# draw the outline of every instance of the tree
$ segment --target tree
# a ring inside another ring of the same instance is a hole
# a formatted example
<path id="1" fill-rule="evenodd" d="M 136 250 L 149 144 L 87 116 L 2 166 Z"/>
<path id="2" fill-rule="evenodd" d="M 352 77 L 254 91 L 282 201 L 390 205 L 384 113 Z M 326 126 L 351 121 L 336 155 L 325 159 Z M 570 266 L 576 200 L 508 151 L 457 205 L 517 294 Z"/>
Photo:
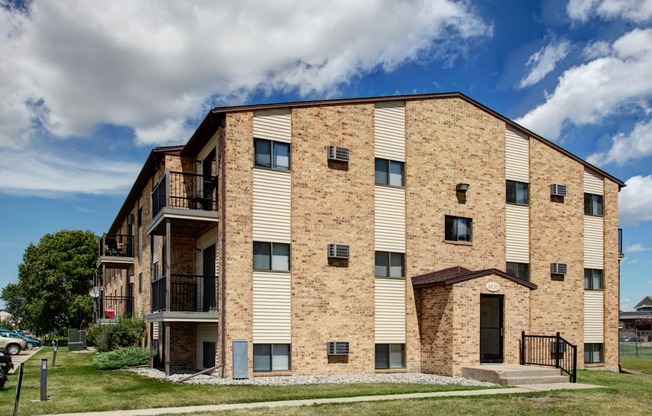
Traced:
<path id="1" fill-rule="evenodd" d="M 67 327 L 81 328 L 92 319 L 92 300 L 88 294 L 92 286 L 97 256 L 98 237 L 92 231 L 70 230 L 63 230 L 53 234 L 45 234 L 37 245 L 31 244 L 26 248 L 23 257 L 23 263 L 19 265 L 18 283 L 6 285 L 0 296 L 5 302 L 6 308 L 22 326 L 40 334 L 63 330 Z"/>

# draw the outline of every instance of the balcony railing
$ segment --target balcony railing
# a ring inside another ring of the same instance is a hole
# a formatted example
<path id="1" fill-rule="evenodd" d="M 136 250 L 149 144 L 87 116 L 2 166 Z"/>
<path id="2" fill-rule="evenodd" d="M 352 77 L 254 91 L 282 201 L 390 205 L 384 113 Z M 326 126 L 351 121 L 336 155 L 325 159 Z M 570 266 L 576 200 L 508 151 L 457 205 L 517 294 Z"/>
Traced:
<path id="1" fill-rule="evenodd" d="M 557 368 L 569 375 L 571 383 L 575 383 L 577 378 L 577 346 L 573 345 L 559 335 L 558 331 L 555 336 L 537 335 L 527 335 L 522 330 L 521 344 L 520 365 L 530 365 L 549 366 Z"/>
<path id="2" fill-rule="evenodd" d="M 133 318 L 134 304 L 133 297 L 129 296 L 105 296 L 103 299 L 103 304 L 100 305 L 100 312 L 101 318 L 108 319 Z"/>
<path id="3" fill-rule="evenodd" d="M 198 312 L 206 312 L 217 309 L 216 284 L 216 277 L 211 276 L 172 274 L 170 284 L 170 305 L 166 305 L 167 276 L 163 276 L 152 282 L 152 312 L 163 311 Z"/>
<path id="4" fill-rule="evenodd" d="M 198 174 L 168 171 L 155 187 L 152 192 L 152 216 L 154 217 L 165 207 L 180 209 L 211 211 L 217 211 L 217 206 L 216 177 L 208 177 Z"/>
<path id="5" fill-rule="evenodd" d="M 99 251 L 100 257 L 104 256 L 127 257 L 134 257 L 134 236 L 130 235 L 112 234 L 104 234 L 100 240 Z"/>

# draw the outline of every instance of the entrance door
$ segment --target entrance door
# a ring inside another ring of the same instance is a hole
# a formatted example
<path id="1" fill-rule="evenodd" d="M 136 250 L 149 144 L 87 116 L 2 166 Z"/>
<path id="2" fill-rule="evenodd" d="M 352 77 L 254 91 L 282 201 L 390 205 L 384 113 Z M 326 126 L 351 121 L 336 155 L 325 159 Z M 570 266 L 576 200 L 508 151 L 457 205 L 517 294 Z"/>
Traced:
<path id="1" fill-rule="evenodd" d="M 495 295 L 481 295 L 480 316 L 480 363 L 503 363 L 503 297 Z"/>

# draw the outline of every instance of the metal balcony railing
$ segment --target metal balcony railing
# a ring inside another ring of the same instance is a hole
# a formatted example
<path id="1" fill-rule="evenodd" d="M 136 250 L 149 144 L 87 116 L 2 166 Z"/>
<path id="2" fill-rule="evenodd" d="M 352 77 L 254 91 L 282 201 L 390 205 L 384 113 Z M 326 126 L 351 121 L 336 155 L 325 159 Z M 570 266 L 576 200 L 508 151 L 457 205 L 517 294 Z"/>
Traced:
<path id="1" fill-rule="evenodd" d="M 99 249 L 99 253 L 100 257 L 103 256 L 128 257 L 134 257 L 134 236 L 130 235 L 112 234 L 104 234 L 100 240 Z"/>
<path id="2" fill-rule="evenodd" d="M 170 305 L 166 305 L 167 285 L 168 276 L 163 276 L 152 282 L 152 312 L 163 311 L 206 312 L 217 309 L 216 282 L 216 277 L 211 276 L 176 274 L 172 274 L 170 284 Z"/>
<path id="3" fill-rule="evenodd" d="M 199 174 L 169 171 L 165 175 L 154 188 L 151 195 L 152 199 L 152 217 L 156 216 L 162 208 L 167 207 L 181 209 L 212 211 L 217 211 L 217 184 L 216 177 L 206 177 Z"/>
<path id="4" fill-rule="evenodd" d="M 541 335 L 526 335 L 523 330 L 521 341 L 521 365 L 532 365 L 549 366 L 558 368 L 570 376 L 570 381 L 575 384 L 577 377 L 577 347 L 561 337 L 558 331 L 555 336 Z"/>
<path id="5" fill-rule="evenodd" d="M 105 296 L 100 307 L 101 318 L 108 319 L 132 318 L 134 310 L 134 300 L 132 296 Z"/>

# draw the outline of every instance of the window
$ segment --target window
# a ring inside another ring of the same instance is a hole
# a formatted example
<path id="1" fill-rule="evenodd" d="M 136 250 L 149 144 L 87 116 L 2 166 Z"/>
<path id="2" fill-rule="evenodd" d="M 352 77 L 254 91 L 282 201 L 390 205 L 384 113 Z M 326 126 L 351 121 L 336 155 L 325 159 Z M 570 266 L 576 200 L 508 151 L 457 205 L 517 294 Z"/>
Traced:
<path id="1" fill-rule="evenodd" d="M 507 274 L 524 280 L 529 281 L 529 264 L 525 263 L 507 262 L 506 269 Z"/>
<path id="2" fill-rule="evenodd" d="M 258 242 L 254 242 L 253 247 L 253 268 L 256 270 L 265 270 L 290 271 L 290 245 L 281 243 Z"/>
<path id="3" fill-rule="evenodd" d="M 528 190 L 529 184 L 515 181 L 507 180 L 506 185 L 506 202 L 511 203 L 526 205 L 528 205 Z"/>
<path id="4" fill-rule="evenodd" d="M 375 344 L 375 369 L 382 369 L 405 368 L 405 344 Z"/>
<path id="5" fill-rule="evenodd" d="M 397 278 L 404 277 L 404 253 L 395 253 L 376 251 L 375 254 L 375 276 L 380 277 L 395 277 Z"/>
<path id="6" fill-rule="evenodd" d="M 393 161 L 375 158 L 375 183 L 381 185 L 387 185 L 399 187 L 404 187 L 404 162 Z"/>
<path id="7" fill-rule="evenodd" d="M 603 214 L 603 195 L 598 195 L 586 193 L 584 195 L 584 210 L 585 214 L 589 215 L 602 216 Z"/>
<path id="8" fill-rule="evenodd" d="M 468 242 L 472 241 L 472 235 L 471 231 L 472 219 L 468 218 L 449 216 L 445 216 L 445 240 L 452 241 L 461 241 Z"/>
<path id="9" fill-rule="evenodd" d="M 603 363 L 603 344 L 599 343 L 584 343 L 584 363 Z"/>
<path id="10" fill-rule="evenodd" d="M 597 269 L 584 269 L 584 290 L 603 290 L 603 270 Z"/>
<path id="11" fill-rule="evenodd" d="M 264 167 L 280 170 L 290 170 L 290 144 L 268 140 L 254 138 L 255 166 Z"/>
<path id="12" fill-rule="evenodd" d="M 290 344 L 254 344 L 253 353 L 253 372 L 287 371 L 290 370 Z"/>

